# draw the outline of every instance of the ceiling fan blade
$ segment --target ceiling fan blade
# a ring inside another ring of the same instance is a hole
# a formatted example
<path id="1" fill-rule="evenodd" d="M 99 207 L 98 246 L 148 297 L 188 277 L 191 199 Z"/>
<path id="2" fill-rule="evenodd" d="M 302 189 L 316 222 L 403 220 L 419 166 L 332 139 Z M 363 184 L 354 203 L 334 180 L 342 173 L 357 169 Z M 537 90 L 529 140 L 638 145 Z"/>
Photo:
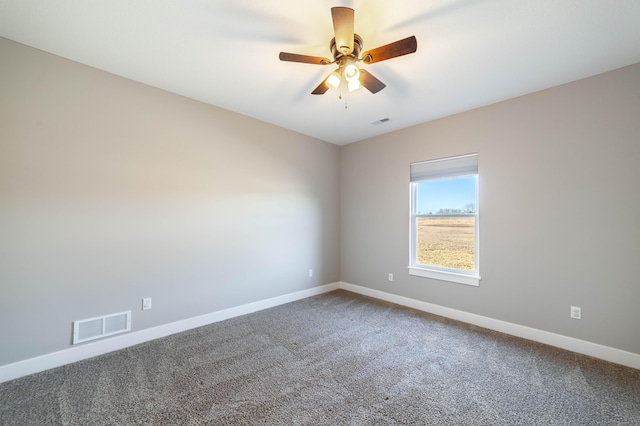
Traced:
<path id="1" fill-rule="evenodd" d="M 320 57 L 304 55 L 297 54 L 284 52 L 280 52 L 279 57 L 280 61 L 288 61 L 293 62 L 315 64 L 322 65 L 326 65 L 332 62 L 330 59 Z"/>
<path id="2" fill-rule="evenodd" d="M 333 7 L 331 8 L 334 30 L 336 47 L 338 51 L 345 55 L 352 53 L 354 48 L 354 10 L 346 7 Z"/>
<path id="3" fill-rule="evenodd" d="M 321 95 L 325 93 L 329 90 L 329 86 L 326 83 L 329 76 L 327 76 L 311 93 L 311 94 L 316 95 Z"/>
<path id="4" fill-rule="evenodd" d="M 385 84 L 370 73 L 365 70 L 360 69 L 360 81 L 362 85 L 372 93 L 374 94 L 385 88 L 386 86 Z"/>
<path id="5" fill-rule="evenodd" d="M 415 36 L 413 36 L 364 52 L 361 56 L 363 61 L 366 63 L 373 63 L 382 61 L 404 55 L 416 52 L 417 48 L 417 40 Z"/>

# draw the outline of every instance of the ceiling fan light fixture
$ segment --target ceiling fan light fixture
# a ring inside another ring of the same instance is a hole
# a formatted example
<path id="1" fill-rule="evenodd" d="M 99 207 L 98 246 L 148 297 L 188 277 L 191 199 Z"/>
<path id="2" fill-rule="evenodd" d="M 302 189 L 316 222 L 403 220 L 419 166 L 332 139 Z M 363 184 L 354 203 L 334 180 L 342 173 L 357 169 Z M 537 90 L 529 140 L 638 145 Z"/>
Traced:
<path id="1" fill-rule="evenodd" d="M 349 63 L 351 64 L 346 65 L 344 71 L 344 76 L 347 81 L 347 82 L 351 83 L 353 81 L 358 81 L 358 80 L 360 76 L 360 71 L 358 67 L 353 63 Z"/>
<path id="2" fill-rule="evenodd" d="M 362 86 L 359 81 L 360 80 L 355 79 L 355 80 L 348 81 L 348 88 L 349 92 L 353 92 L 360 89 Z"/>
<path id="3" fill-rule="evenodd" d="M 331 90 L 337 90 L 340 85 L 341 81 L 341 78 L 339 73 L 335 71 L 332 73 L 327 77 L 326 84 Z"/>

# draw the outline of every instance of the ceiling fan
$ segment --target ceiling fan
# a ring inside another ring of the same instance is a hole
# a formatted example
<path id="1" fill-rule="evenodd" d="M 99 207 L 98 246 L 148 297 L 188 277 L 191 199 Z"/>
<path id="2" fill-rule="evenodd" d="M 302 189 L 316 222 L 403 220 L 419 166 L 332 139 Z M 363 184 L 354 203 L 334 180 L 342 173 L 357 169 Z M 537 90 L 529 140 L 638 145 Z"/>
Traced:
<path id="1" fill-rule="evenodd" d="M 334 59 L 283 52 L 279 53 L 279 60 L 284 61 L 323 65 L 337 64 L 338 68 L 333 72 L 317 87 L 313 90 L 312 94 L 321 95 L 330 89 L 336 90 L 343 84 L 350 93 L 363 86 L 374 94 L 385 88 L 385 84 L 370 73 L 358 67 L 357 63 L 361 62 L 369 64 L 416 52 L 417 48 L 417 41 L 415 35 L 371 50 L 361 52 L 363 47 L 363 41 L 361 37 L 354 33 L 354 10 L 346 7 L 333 7 L 331 10 L 335 37 L 330 40 L 330 49 Z"/>

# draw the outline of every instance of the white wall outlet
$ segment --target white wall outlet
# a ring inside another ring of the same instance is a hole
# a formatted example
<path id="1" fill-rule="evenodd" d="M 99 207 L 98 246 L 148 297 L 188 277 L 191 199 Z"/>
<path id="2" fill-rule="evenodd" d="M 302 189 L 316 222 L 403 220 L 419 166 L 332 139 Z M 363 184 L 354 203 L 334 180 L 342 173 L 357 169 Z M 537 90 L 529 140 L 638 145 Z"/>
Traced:
<path id="1" fill-rule="evenodd" d="M 394 274 L 390 273 L 388 275 L 388 279 L 391 283 L 393 280 L 393 275 Z"/>
<path id="2" fill-rule="evenodd" d="M 148 310 L 152 308 L 152 299 L 150 298 L 143 298 L 142 301 L 142 310 Z"/>
<path id="3" fill-rule="evenodd" d="M 571 306 L 570 311 L 570 315 L 572 319 L 576 319 L 580 320 L 581 318 L 581 307 Z"/>
<path id="4" fill-rule="evenodd" d="M 313 270 L 311 269 L 309 269 L 308 274 L 309 278 L 313 277 Z"/>

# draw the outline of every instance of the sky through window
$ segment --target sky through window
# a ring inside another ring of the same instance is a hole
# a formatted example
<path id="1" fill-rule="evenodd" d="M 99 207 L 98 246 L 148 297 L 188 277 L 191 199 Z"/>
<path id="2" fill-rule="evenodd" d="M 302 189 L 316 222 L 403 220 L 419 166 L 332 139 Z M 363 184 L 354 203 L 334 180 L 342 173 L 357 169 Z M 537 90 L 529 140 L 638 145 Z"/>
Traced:
<path id="1" fill-rule="evenodd" d="M 453 210 L 467 211 L 471 204 L 475 210 L 476 204 L 476 176 L 465 176 L 454 178 L 426 181 L 419 182 L 417 186 L 417 214 L 436 214 L 446 209 Z"/>

